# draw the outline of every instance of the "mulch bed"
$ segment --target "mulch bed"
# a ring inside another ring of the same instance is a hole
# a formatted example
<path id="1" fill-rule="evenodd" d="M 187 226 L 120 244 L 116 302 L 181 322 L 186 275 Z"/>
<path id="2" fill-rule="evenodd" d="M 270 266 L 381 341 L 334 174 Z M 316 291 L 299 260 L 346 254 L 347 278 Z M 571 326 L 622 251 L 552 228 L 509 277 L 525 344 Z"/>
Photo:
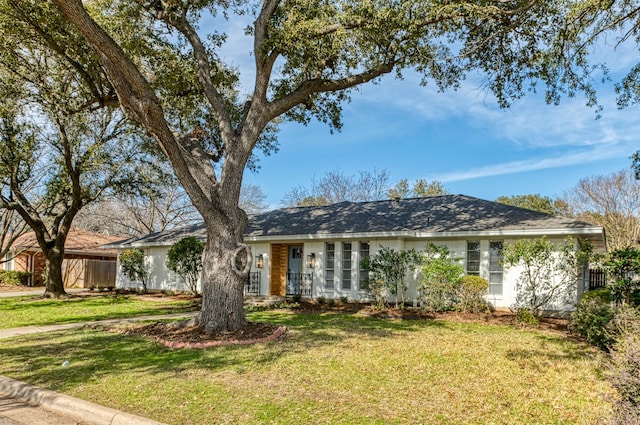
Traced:
<path id="1" fill-rule="evenodd" d="M 114 331 L 137 335 L 155 340 L 169 348 L 205 348 L 214 346 L 241 345 L 270 342 L 278 340 L 286 331 L 286 327 L 267 323 L 247 322 L 246 327 L 236 331 L 222 331 L 211 333 L 206 333 L 193 321 L 185 322 L 159 322 L 141 326 L 135 325 L 124 328 L 113 328 Z M 457 312 L 435 313 L 426 313 L 416 309 L 400 309 L 390 308 L 383 310 L 378 310 L 355 303 L 350 303 L 331 306 L 314 303 L 302 303 L 292 307 L 295 312 L 306 313 L 339 312 L 351 314 L 355 313 L 385 320 L 416 320 L 423 319 L 499 325 L 517 327 L 523 327 L 517 323 L 514 313 L 508 311 L 497 311 L 490 313 L 463 313 Z M 535 329 L 557 333 L 568 334 L 568 320 L 556 318 L 541 318 L 539 324 Z"/>

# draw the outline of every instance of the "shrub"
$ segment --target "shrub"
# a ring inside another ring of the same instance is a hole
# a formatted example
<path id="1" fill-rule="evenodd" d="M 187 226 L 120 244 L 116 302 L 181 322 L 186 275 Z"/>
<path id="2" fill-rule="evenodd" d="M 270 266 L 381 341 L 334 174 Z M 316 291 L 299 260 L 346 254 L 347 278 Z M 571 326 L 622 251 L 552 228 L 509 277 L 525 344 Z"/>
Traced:
<path id="1" fill-rule="evenodd" d="M 612 251 L 608 256 L 604 264 L 612 279 L 609 285 L 612 291 L 613 300 L 617 303 L 625 303 L 633 305 L 634 301 L 634 294 L 640 287 L 640 281 L 634 278 L 640 271 L 640 249 L 632 247 L 625 248 Z"/>
<path id="2" fill-rule="evenodd" d="M 31 276 L 32 274 L 28 272 L 16 271 L 0 270 L 0 283 L 7 285 L 25 286 L 29 286 Z"/>
<path id="3" fill-rule="evenodd" d="M 204 243 L 194 236 L 189 236 L 179 240 L 179 241 L 172 245 L 167 254 L 166 266 L 170 270 L 178 274 L 186 282 L 189 289 L 194 295 L 198 294 L 197 289 L 199 276 L 202 270 L 202 255 L 204 248 Z"/>
<path id="4" fill-rule="evenodd" d="M 597 301 L 601 303 L 610 304 L 612 301 L 612 294 L 610 288 L 598 288 L 600 289 L 591 290 L 586 292 L 582 295 L 580 299 L 580 303 L 591 301 Z"/>
<path id="5" fill-rule="evenodd" d="M 539 321 L 538 317 L 534 314 L 527 308 L 520 308 L 516 310 L 516 322 L 524 326 L 538 327 Z"/>
<path id="6" fill-rule="evenodd" d="M 484 297 L 488 291 L 489 283 L 487 280 L 475 275 L 466 275 L 459 281 L 458 290 L 458 297 L 460 301 L 460 309 L 465 312 L 471 312 L 476 313 L 482 311 L 487 311 L 488 305 Z"/>
<path id="7" fill-rule="evenodd" d="M 443 311 L 455 307 L 459 302 L 459 283 L 465 269 L 457 261 L 457 259 L 452 258 L 449 249 L 445 246 L 438 246 L 431 243 L 427 245 L 422 253 L 423 258 L 422 263 L 422 281 L 419 287 L 419 298 L 423 309 L 431 311 Z"/>
<path id="8" fill-rule="evenodd" d="M 361 264 L 362 269 L 368 271 L 370 275 L 365 284 L 365 288 L 369 295 L 373 297 L 375 301 L 376 307 L 383 307 L 386 301 L 386 297 L 387 291 L 395 296 L 396 307 L 400 304 L 403 308 L 405 300 L 405 294 L 408 286 L 405 280 L 407 273 L 414 268 L 418 260 L 418 255 L 415 250 L 406 250 L 396 251 L 392 248 L 382 247 L 376 254 L 363 259 Z"/>
<path id="9" fill-rule="evenodd" d="M 612 322 L 619 332 L 616 342 L 612 346 L 608 368 L 608 379 L 612 386 L 617 390 L 618 396 L 615 402 L 612 423 L 618 425 L 636 424 L 640 423 L 640 312 L 632 308 L 621 308 Z"/>
<path id="10" fill-rule="evenodd" d="M 582 297 L 578 305 L 577 309 L 573 312 L 569 328 L 572 333 L 579 335 L 584 338 L 587 342 L 607 351 L 614 341 L 613 335 L 607 327 L 615 315 L 615 311 L 611 306 L 611 298 L 609 290 L 597 290 L 585 293 Z"/>

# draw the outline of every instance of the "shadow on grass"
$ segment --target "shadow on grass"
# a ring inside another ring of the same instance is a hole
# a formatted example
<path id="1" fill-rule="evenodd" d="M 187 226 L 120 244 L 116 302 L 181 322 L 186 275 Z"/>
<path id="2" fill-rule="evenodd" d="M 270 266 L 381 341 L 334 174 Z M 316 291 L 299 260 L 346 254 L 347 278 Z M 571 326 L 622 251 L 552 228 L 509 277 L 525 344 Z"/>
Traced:
<path id="1" fill-rule="evenodd" d="M 392 338 L 400 332 L 413 332 L 429 327 L 445 327 L 446 324 L 428 320 L 414 321 L 390 321 L 337 313 L 309 314 L 272 311 L 249 314 L 248 320 L 286 325 L 289 331 L 282 340 L 275 343 L 240 346 L 214 347 L 206 349 L 169 349 L 155 342 L 142 337 L 109 332 L 96 329 L 84 329 L 13 338 L 3 341 L 0 356 L 3 360 L 0 370 L 1 374 L 56 390 L 66 390 L 107 375 L 125 375 L 138 372 L 151 373 L 178 373 L 190 369 L 206 369 L 214 372 L 231 368 L 247 368 L 269 364 L 284 356 L 304 352 L 312 348 L 338 343 L 343 340 L 353 338 Z M 62 366 L 65 361 L 69 362 L 67 367 Z"/>
<path id="2" fill-rule="evenodd" d="M 0 311 L 5 312 L 9 315 L 13 315 L 13 319 L 5 320 L 0 328 L 71 323 L 109 319 L 114 319 L 137 316 L 175 313 L 193 311 L 194 307 L 189 301 L 185 301 L 162 304 L 137 300 L 136 298 L 125 295 L 108 294 L 88 297 L 72 297 L 65 299 L 52 299 L 37 297 L 12 298 L 0 300 Z M 21 322 L 20 317 L 25 317 Z"/>
<path id="3" fill-rule="evenodd" d="M 283 339 L 274 343 L 239 346 L 213 347 L 206 349 L 169 349 L 155 342 L 142 337 L 109 332 L 96 329 L 83 329 L 13 338 L 4 340 L 0 352 L 0 374 L 59 391 L 67 391 L 88 382 L 97 381 L 106 376 L 122 377 L 124 383 L 128 375 L 141 373 L 161 376 L 181 373 L 190 370 L 202 369 L 214 373 L 229 370 L 244 370 L 265 367 L 285 357 L 307 352 L 312 349 L 343 343 L 351 344 L 369 339 L 393 339 L 403 334 L 424 331 L 426 327 L 439 331 L 460 330 L 460 324 L 433 320 L 394 321 L 342 313 L 299 313 L 283 310 L 248 313 L 247 318 L 252 321 L 273 323 L 287 326 L 288 330 Z M 507 357 L 526 366 L 544 367 L 545 363 L 561 360 L 576 361 L 584 357 L 585 352 L 577 351 L 581 348 L 563 346 L 562 338 L 546 337 L 545 343 L 554 345 L 550 351 L 540 350 L 512 350 Z M 65 361 L 69 361 L 68 366 L 62 366 Z"/>
<path id="4" fill-rule="evenodd" d="M 524 367 L 531 368 L 539 372 L 550 365 L 565 361 L 571 362 L 580 361 L 584 359 L 595 355 L 596 350 L 585 343 L 580 343 L 572 342 L 567 339 L 560 336 L 544 335 L 536 335 L 536 339 L 541 342 L 540 348 L 534 349 L 528 349 L 524 348 L 507 351 L 506 358 L 516 362 Z"/>

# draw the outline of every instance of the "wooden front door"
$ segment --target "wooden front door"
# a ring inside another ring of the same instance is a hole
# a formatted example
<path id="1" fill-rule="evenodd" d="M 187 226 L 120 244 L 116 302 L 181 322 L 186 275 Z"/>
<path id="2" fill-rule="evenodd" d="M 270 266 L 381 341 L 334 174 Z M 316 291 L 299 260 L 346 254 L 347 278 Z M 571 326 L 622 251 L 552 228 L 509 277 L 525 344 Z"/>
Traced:
<path id="1" fill-rule="evenodd" d="M 288 254 L 288 246 L 285 244 L 271 244 L 271 251 L 270 284 L 270 295 L 286 296 L 287 260 Z"/>

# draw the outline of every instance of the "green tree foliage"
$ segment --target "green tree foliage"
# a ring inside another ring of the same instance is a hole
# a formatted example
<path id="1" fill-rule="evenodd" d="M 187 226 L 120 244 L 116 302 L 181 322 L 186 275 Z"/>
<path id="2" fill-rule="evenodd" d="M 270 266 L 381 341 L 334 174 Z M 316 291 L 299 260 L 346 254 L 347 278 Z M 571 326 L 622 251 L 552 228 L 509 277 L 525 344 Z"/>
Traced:
<path id="1" fill-rule="evenodd" d="M 137 249 L 125 249 L 119 256 L 119 260 L 122 271 L 127 278 L 132 282 L 139 282 L 142 286 L 143 292 L 147 293 L 147 280 L 149 275 L 145 259 L 144 251 Z"/>
<path id="2" fill-rule="evenodd" d="M 640 249 L 632 247 L 621 248 L 610 252 L 604 262 L 604 265 L 610 279 L 608 286 L 611 290 L 612 299 L 617 303 L 621 303 L 630 305 L 634 304 L 633 296 L 636 291 L 640 290 Z"/>
<path id="3" fill-rule="evenodd" d="M 577 285 L 579 273 L 591 251 L 590 245 L 585 243 L 581 249 L 577 246 L 577 242 L 571 238 L 566 239 L 561 243 L 555 244 L 544 237 L 532 239 L 520 239 L 516 241 L 505 243 L 502 253 L 505 267 L 520 267 L 522 271 L 516 285 L 516 299 L 513 307 L 516 311 L 525 310 L 538 318 L 545 310 L 560 305 L 574 305 L 577 301 Z"/>
<path id="4" fill-rule="evenodd" d="M 389 2 L 308 0 L 247 2 L 189 1 L 54 0 L 45 3 L 32 0 L 2 1 L 12 5 L 43 6 L 38 21 L 50 23 L 62 19 L 62 25 L 47 25 L 41 33 L 56 39 L 68 33 L 83 44 L 85 56 L 97 60 L 112 84 L 121 108 L 157 141 L 173 165 L 176 175 L 205 221 L 208 239 L 204 254 L 203 301 L 200 322 L 205 330 L 241 328 L 245 323 L 241 289 L 250 267 L 250 250 L 242 241 L 248 218 L 238 206 L 243 172 L 254 164 L 255 152 L 273 152 L 278 148 L 272 133 L 280 121 L 287 120 L 306 124 L 315 118 L 334 129 L 342 128 L 341 107 L 359 85 L 377 81 L 393 71 L 398 78 L 406 70 L 414 70 L 422 75 L 424 84 L 435 84 L 439 89 L 456 88 L 469 72 L 483 74 L 486 88 L 494 93 L 501 107 L 522 96 L 539 78 L 556 85 L 562 80 L 551 74 L 556 69 L 539 52 L 554 43 L 569 4 L 563 1 L 457 2 L 427 2 L 420 0 Z M 227 38 L 219 25 L 225 17 L 235 24 L 243 18 L 253 22 L 247 30 L 244 25 L 226 25 L 230 28 L 240 28 L 253 38 L 252 86 L 238 90 L 239 74 L 221 59 L 220 50 Z M 23 20 L 34 14 L 17 12 L 11 19 Z M 246 265 L 241 269 L 228 266 L 240 263 Z"/>
<path id="5" fill-rule="evenodd" d="M 387 191 L 387 197 L 390 199 L 402 199 L 414 197 L 419 198 L 424 197 L 445 195 L 449 193 L 440 181 L 434 180 L 430 182 L 423 179 L 416 180 L 413 184 L 411 188 L 407 179 L 403 179 L 392 188 Z"/>
<path id="6" fill-rule="evenodd" d="M 144 174 L 143 169 L 155 170 L 154 161 L 148 161 L 150 145 L 136 126 L 127 120 L 118 106 L 117 97 L 100 66 L 71 25 L 46 2 L 0 2 L 0 100 L 0 209 L 14 212 L 34 233 L 47 265 L 45 296 L 59 296 L 65 293 L 62 274 L 65 242 L 74 219 L 82 208 L 104 197 L 119 193 L 136 191 L 145 187 L 151 174 Z"/>
<path id="7" fill-rule="evenodd" d="M 556 205 L 557 202 L 549 197 L 538 194 L 529 194 L 525 195 L 499 196 L 494 202 L 527 209 L 553 215 L 564 213 L 560 202 L 560 209 Z"/>
<path id="8" fill-rule="evenodd" d="M 421 258 L 421 272 L 422 276 L 421 283 L 419 287 L 419 298 L 424 309 L 431 311 L 443 311 L 448 309 L 452 309 L 459 304 L 459 284 L 460 280 L 464 274 L 464 267 L 460 264 L 459 259 L 451 257 L 450 250 L 445 246 L 439 246 L 430 242 L 420 254 Z"/>
<path id="9" fill-rule="evenodd" d="M 387 295 L 392 294 L 395 298 L 396 307 L 404 306 L 406 293 L 408 286 L 406 279 L 408 273 L 415 268 L 419 260 L 418 253 L 414 250 L 403 250 L 397 251 L 392 248 L 382 247 L 379 251 L 367 258 L 363 259 L 361 265 L 363 269 L 369 271 L 369 277 L 365 283 L 367 292 L 374 298 L 375 303 L 378 308 L 383 308 L 386 303 Z"/>
<path id="10" fill-rule="evenodd" d="M 198 282 L 202 269 L 202 253 L 204 249 L 204 244 L 197 238 L 193 236 L 188 236 L 173 244 L 169 250 L 167 256 L 166 264 L 168 269 L 176 273 L 185 280 L 191 292 L 196 295 L 198 294 Z"/>

